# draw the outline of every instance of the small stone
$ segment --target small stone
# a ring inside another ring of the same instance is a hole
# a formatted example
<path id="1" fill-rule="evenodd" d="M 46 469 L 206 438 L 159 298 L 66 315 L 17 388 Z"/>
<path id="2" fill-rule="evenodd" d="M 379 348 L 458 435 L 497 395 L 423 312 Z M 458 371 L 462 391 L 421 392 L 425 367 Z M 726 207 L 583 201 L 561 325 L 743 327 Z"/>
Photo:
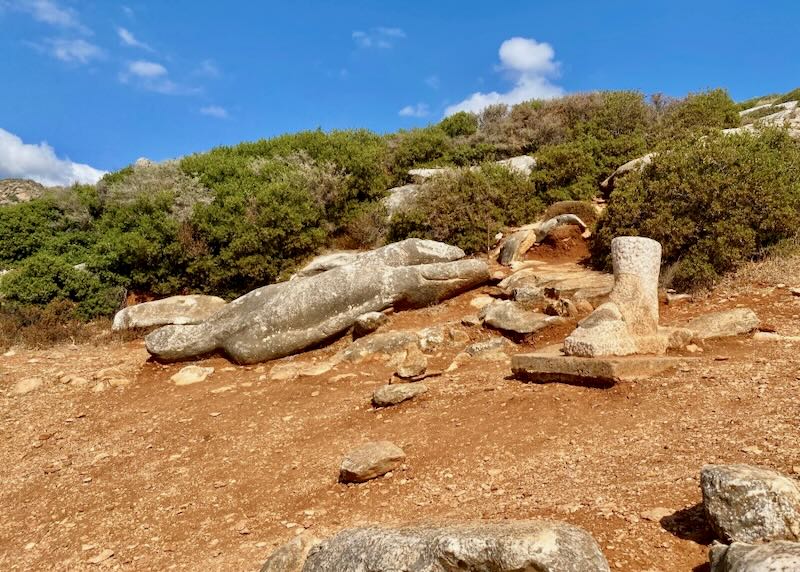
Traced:
<path id="1" fill-rule="evenodd" d="M 793 296 L 800 296 L 800 288 L 796 288 L 796 287 L 794 288 L 790 288 L 789 290 Z"/>
<path id="2" fill-rule="evenodd" d="M 351 451 L 345 455 L 340 467 L 340 482 L 361 483 L 383 475 L 399 467 L 405 460 L 405 452 L 389 441 L 380 441 L 367 443 Z"/>
<path id="3" fill-rule="evenodd" d="M 22 396 L 32 392 L 42 387 L 43 383 L 42 379 L 38 378 L 28 378 L 19 381 L 14 385 L 10 393 L 13 396 Z"/>
<path id="4" fill-rule="evenodd" d="M 416 344 L 411 344 L 407 347 L 405 357 L 402 363 L 397 370 L 396 375 L 402 379 L 407 379 L 417 377 L 425 373 L 428 365 L 427 357 L 424 355 Z"/>
<path id="5" fill-rule="evenodd" d="M 685 349 L 689 352 L 693 353 L 704 352 L 702 351 L 704 350 L 695 344 L 688 344 Z"/>
<path id="6" fill-rule="evenodd" d="M 192 365 L 183 368 L 169 379 L 174 382 L 176 386 L 182 386 L 189 385 L 205 381 L 214 371 L 214 367 L 203 367 Z"/>
<path id="7" fill-rule="evenodd" d="M 388 322 L 389 318 L 381 312 L 368 312 L 356 318 L 353 327 L 353 338 L 356 339 L 364 336 L 375 331 Z"/>
<path id="8" fill-rule="evenodd" d="M 641 513 L 640 517 L 644 520 L 655 522 L 659 522 L 665 517 L 672 515 L 675 511 L 667 508 L 661 507 L 657 507 Z"/>
<path id="9" fill-rule="evenodd" d="M 428 391 L 428 387 L 422 383 L 402 383 L 387 385 L 379 388 L 373 393 L 372 402 L 375 407 L 385 407 L 398 404 L 413 398 Z"/>
<path id="10" fill-rule="evenodd" d="M 114 551 L 109 549 L 105 549 L 97 555 L 87 560 L 88 564 L 98 565 L 114 556 Z"/>

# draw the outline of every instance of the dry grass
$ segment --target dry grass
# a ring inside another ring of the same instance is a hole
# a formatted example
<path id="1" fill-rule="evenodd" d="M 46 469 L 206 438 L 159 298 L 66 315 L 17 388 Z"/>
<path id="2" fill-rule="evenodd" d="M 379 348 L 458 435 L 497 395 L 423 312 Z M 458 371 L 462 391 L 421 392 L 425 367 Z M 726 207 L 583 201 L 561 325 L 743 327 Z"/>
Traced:
<path id="1" fill-rule="evenodd" d="M 749 290 L 753 285 L 771 287 L 783 284 L 788 287 L 800 286 L 800 236 L 780 243 L 769 251 L 762 259 L 744 264 L 736 272 L 726 275 L 717 286 L 719 290 L 729 293 L 739 293 Z"/>

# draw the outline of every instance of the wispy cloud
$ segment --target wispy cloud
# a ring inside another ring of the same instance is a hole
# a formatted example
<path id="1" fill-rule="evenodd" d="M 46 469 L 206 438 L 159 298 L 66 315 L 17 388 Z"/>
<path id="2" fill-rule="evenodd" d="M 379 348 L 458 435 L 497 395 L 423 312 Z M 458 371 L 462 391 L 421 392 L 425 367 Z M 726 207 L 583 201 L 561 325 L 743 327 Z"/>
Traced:
<path id="1" fill-rule="evenodd" d="M 563 88 L 552 83 L 551 78 L 557 76 L 559 64 L 555 59 L 554 49 L 549 44 L 528 38 L 514 37 L 503 42 L 499 48 L 500 69 L 510 74 L 514 81 L 514 87 L 506 92 L 476 92 L 457 104 L 448 107 L 445 111 L 445 115 L 451 115 L 459 111 L 477 112 L 491 105 L 503 103 L 510 105 L 533 99 L 546 99 L 561 96 L 564 92 Z"/>
<path id="2" fill-rule="evenodd" d="M 59 60 L 70 63 L 83 64 L 88 64 L 95 60 L 101 60 L 106 58 L 106 54 L 104 50 L 96 45 L 81 39 L 73 39 L 51 38 L 44 40 L 43 44 L 30 44 L 37 49 L 49 54 Z"/>
<path id="3" fill-rule="evenodd" d="M 147 44 L 138 40 L 134 35 L 134 34 L 124 27 L 117 27 L 117 34 L 122 44 L 129 47 L 139 48 L 150 52 L 154 52 L 153 48 Z"/>
<path id="4" fill-rule="evenodd" d="M 135 12 L 130 6 L 124 5 L 120 7 L 122 11 L 128 19 L 134 19 L 135 17 Z"/>
<path id="5" fill-rule="evenodd" d="M 75 182 L 89 184 L 95 184 L 106 172 L 85 164 L 77 163 L 65 158 L 59 158 L 52 147 L 45 142 L 37 144 L 24 143 L 21 138 L 5 130 L 0 127 L 0 178 L 20 178 L 31 179 L 47 186 L 69 185 Z"/>
<path id="6" fill-rule="evenodd" d="M 398 113 L 401 117 L 414 117 L 419 118 L 428 116 L 430 114 L 430 110 L 428 105 L 424 103 L 419 103 L 415 105 L 408 105 L 402 108 Z"/>
<path id="7" fill-rule="evenodd" d="M 351 35 L 357 46 L 361 48 L 374 48 L 387 49 L 393 47 L 395 41 L 406 38 L 406 34 L 401 28 L 391 27 L 375 27 L 367 31 L 359 30 L 353 31 Z"/>
<path id="8" fill-rule="evenodd" d="M 429 86 L 431 89 L 438 90 L 441 84 L 440 79 L 437 75 L 430 75 L 425 80 L 425 84 Z"/>
<path id="9" fill-rule="evenodd" d="M 220 77 L 221 71 L 219 67 L 214 60 L 208 59 L 202 61 L 198 67 L 194 71 L 194 75 L 202 77 L 210 78 L 214 79 Z"/>
<path id="10" fill-rule="evenodd" d="M 192 95 L 201 92 L 199 88 L 179 84 L 172 80 L 166 67 L 159 63 L 145 60 L 136 60 L 128 63 L 124 71 L 119 74 L 119 78 L 122 83 L 132 85 L 144 90 L 167 95 Z"/>
<path id="11" fill-rule="evenodd" d="M 60 28 L 74 30 L 84 34 L 91 34 L 91 30 L 82 24 L 76 12 L 71 8 L 62 6 L 57 2 L 53 0 L 10 0 L 4 5 L 12 9 L 27 13 L 36 21 Z"/>
<path id="12" fill-rule="evenodd" d="M 225 119 L 229 118 L 229 114 L 227 110 L 223 107 L 215 105 L 210 105 L 201 108 L 200 113 L 207 116 L 212 117 L 219 119 Z"/>

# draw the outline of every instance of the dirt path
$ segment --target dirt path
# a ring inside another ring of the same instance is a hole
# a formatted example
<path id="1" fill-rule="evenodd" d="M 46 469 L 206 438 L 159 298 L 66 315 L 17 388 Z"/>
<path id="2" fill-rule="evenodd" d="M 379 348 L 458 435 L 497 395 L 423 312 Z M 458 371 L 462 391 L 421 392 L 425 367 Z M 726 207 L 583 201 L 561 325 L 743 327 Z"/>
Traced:
<path id="1" fill-rule="evenodd" d="M 0 357 L 0 540 L 0 567 L 4 570 L 257 570 L 273 548 L 306 528 L 319 536 L 364 523 L 403 523 L 487 519 L 554 518 L 583 526 L 596 536 L 614 570 L 647 571 L 704 570 L 709 536 L 699 510 L 698 469 L 709 462 L 743 462 L 766 465 L 787 473 L 800 471 L 800 358 L 796 344 L 754 341 L 746 337 L 708 344 L 702 354 L 665 376 L 602 390 L 564 385 L 532 385 L 510 379 L 507 362 L 474 361 L 429 383 L 431 390 L 419 399 L 387 410 L 375 411 L 369 402 L 372 391 L 389 380 L 391 369 L 381 362 L 339 366 L 325 375 L 278 382 L 266 380 L 271 364 L 240 368 L 218 358 L 201 362 L 217 369 L 205 383 L 179 388 L 167 381 L 182 365 L 162 366 L 148 361 L 141 342 L 65 347 Z M 710 309 L 748 305 L 783 334 L 800 334 L 800 303 L 784 289 L 755 286 L 740 296 L 716 295 L 706 300 L 663 308 L 663 322 L 676 323 Z M 407 451 L 407 466 L 389 477 L 356 486 L 337 484 L 337 470 L 344 451 L 371 439 L 390 439 Z M 392 328 L 418 328 L 457 319 L 470 312 L 470 293 L 438 307 L 393 316 Z M 16 381 L 32 377 L 43 379 L 43 388 L 19 398 L 7 394 Z M 432 367 L 447 366 L 459 348 L 444 347 Z M 301 360 L 322 359 L 344 343 L 304 355 Z M 94 392 L 92 378 L 113 380 L 106 390 Z M 87 387 L 59 381 L 69 375 L 86 378 Z M 474 341 L 491 335 L 484 330 L 464 328 Z M 670 515 L 655 521 L 644 518 L 656 507 Z M 549 343 L 571 329 L 566 327 L 533 344 Z M 114 553 L 97 566 L 90 562 L 105 550 Z"/>

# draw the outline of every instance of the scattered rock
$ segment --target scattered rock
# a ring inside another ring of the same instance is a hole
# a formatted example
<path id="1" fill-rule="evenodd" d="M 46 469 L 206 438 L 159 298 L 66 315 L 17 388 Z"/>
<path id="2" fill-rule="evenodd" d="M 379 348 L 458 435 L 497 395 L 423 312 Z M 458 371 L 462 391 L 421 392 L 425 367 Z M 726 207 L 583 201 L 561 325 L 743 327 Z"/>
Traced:
<path id="1" fill-rule="evenodd" d="M 475 297 L 470 301 L 470 306 L 476 309 L 481 310 L 487 306 L 495 302 L 495 298 L 488 295 L 483 294 Z"/>
<path id="2" fill-rule="evenodd" d="M 339 480 L 346 483 L 361 483 L 383 475 L 399 467 L 405 461 L 405 454 L 402 449 L 387 440 L 367 443 L 347 453 L 341 464 Z"/>
<path id="3" fill-rule="evenodd" d="M 667 508 L 661 507 L 657 507 L 644 512 L 640 515 L 643 520 L 654 522 L 660 522 L 664 518 L 673 514 L 675 511 Z"/>
<path id="4" fill-rule="evenodd" d="M 372 404 L 376 407 L 385 407 L 398 404 L 413 398 L 428 391 L 428 387 L 422 383 L 401 383 L 399 384 L 393 384 L 382 386 L 375 391 L 372 398 Z"/>
<path id="5" fill-rule="evenodd" d="M 340 353 L 341 359 L 357 363 L 374 356 L 390 356 L 403 351 L 407 346 L 418 343 L 418 337 L 416 333 L 409 331 L 393 331 L 395 332 L 378 333 L 356 340 L 347 348 Z"/>
<path id="6" fill-rule="evenodd" d="M 775 540 L 800 540 L 800 490 L 793 480 L 769 469 L 741 464 L 728 465 L 706 465 L 701 472 L 701 487 L 704 506 L 710 524 L 721 541 L 756 542 Z"/>
<path id="7" fill-rule="evenodd" d="M 396 374 L 400 379 L 408 379 L 418 377 L 424 374 L 428 365 L 427 357 L 422 353 L 417 344 L 412 344 L 407 347 L 405 357 L 402 363 L 398 368 Z"/>
<path id="8" fill-rule="evenodd" d="M 383 312 L 368 312 L 356 318 L 353 327 L 353 338 L 356 339 L 364 336 L 375 331 L 380 327 L 388 322 L 389 318 Z"/>
<path id="9" fill-rule="evenodd" d="M 209 318 L 226 305 L 226 301 L 220 297 L 201 295 L 188 295 L 186 296 L 175 296 L 155 301 L 146 302 L 126 307 L 115 315 L 112 326 L 114 331 L 172 324 L 184 325 L 189 324 L 197 324 Z"/>
<path id="10" fill-rule="evenodd" d="M 790 572 L 800 570 L 800 543 L 779 540 L 765 544 L 750 544 L 739 542 L 734 542 L 729 546 L 715 542 L 710 551 L 711 572 Z"/>
<path id="11" fill-rule="evenodd" d="M 419 331 L 417 334 L 420 348 L 424 351 L 431 351 L 445 344 L 449 337 L 449 333 L 445 332 L 445 327 L 430 327 Z"/>
<path id="12" fill-rule="evenodd" d="M 667 293 L 666 298 L 667 303 L 671 305 L 682 302 L 686 302 L 692 299 L 692 295 L 684 293 L 678 294 Z"/>
<path id="13" fill-rule="evenodd" d="M 474 343 L 466 347 L 464 351 L 470 356 L 477 356 L 485 353 L 502 351 L 512 344 L 505 338 L 498 336 L 483 341 Z"/>
<path id="14" fill-rule="evenodd" d="M 43 380 L 39 378 L 26 378 L 28 379 L 23 379 L 14 384 L 13 388 L 11 390 L 10 395 L 15 396 L 22 396 L 32 392 L 43 386 Z"/>
<path id="15" fill-rule="evenodd" d="M 176 386 L 183 386 L 203 382 L 214 372 L 214 367 L 202 367 L 194 365 L 190 365 L 183 368 L 169 379 L 175 383 Z"/>
<path id="16" fill-rule="evenodd" d="M 529 334 L 537 332 L 547 327 L 561 322 L 562 318 L 550 316 L 527 310 L 517 302 L 501 300 L 496 300 L 482 311 L 483 323 L 491 327 L 520 334 Z"/>
<path id="17" fill-rule="evenodd" d="M 301 534 L 282 546 L 273 553 L 261 568 L 260 572 L 302 572 L 304 564 L 309 553 L 313 548 L 320 544 L 320 540 L 308 534 Z"/>
<path id="18" fill-rule="evenodd" d="M 473 327 L 478 326 L 482 323 L 478 315 L 469 315 L 461 318 L 461 324 L 468 327 Z"/>
<path id="19" fill-rule="evenodd" d="M 317 545 L 315 549 L 295 558 L 286 558 L 301 552 L 298 546 L 278 549 L 265 564 L 261 572 L 282 570 L 315 572 L 368 570 L 372 572 L 396 572 L 400 570 L 434 572 L 450 572 L 455 570 L 495 572 L 519 572 L 525 570 L 541 572 L 609 572 L 609 566 L 597 542 L 584 530 L 569 524 L 552 521 L 507 521 L 502 523 L 484 522 L 452 525 L 440 527 L 426 526 L 402 528 L 384 528 L 372 527 L 346 530 Z M 287 567 L 278 569 L 272 559 L 281 561 Z"/>
<path id="20" fill-rule="evenodd" d="M 551 316 L 570 317 L 574 317 L 578 315 L 578 311 L 576 305 L 571 300 L 564 298 L 561 298 L 549 301 L 544 309 L 544 313 Z"/>
<path id="21" fill-rule="evenodd" d="M 746 308 L 737 308 L 735 309 L 712 313 L 697 317 L 689 322 L 686 327 L 695 332 L 695 337 L 701 340 L 739 335 L 748 333 L 757 329 L 759 325 L 759 319 L 753 310 Z"/>
<path id="22" fill-rule="evenodd" d="M 97 565 L 102 563 L 108 560 L 114 556 L 114 551 L 109 549 L 105 549 L 97 555 L 87 560 L 89 564 Z"/>

